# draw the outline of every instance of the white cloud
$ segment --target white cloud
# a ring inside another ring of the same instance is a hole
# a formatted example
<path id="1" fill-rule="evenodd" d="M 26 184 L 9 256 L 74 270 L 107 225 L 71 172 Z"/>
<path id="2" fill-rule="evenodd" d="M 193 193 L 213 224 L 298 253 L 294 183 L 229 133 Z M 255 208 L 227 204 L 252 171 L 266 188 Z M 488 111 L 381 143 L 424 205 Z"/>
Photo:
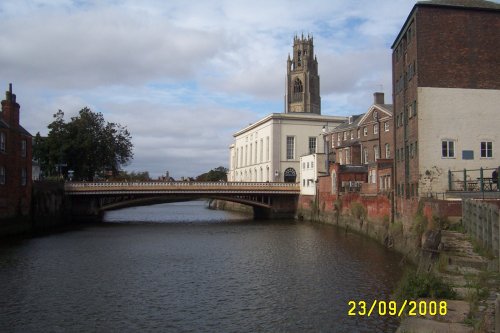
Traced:
<path id="1" fill-rule="evenodd" d="M 292 52 L 293 34 L 313 33 L 319 65 L 323 113 L 341 115 L 364 112 L 372 102 L 372 93 L 382 85 L 387 99 L 391 94 L 390 46 L 413 5 L 413 0 L 388 1 L 376 0 L 351 1 L 347 0 L 317 1 L 280 0 L 274 1 L 257 0 L 250 2 L 227 0 L 188 1 L 180 0 L 123 1 L 29 0 L 10 1 L 0 2 L 0 79 L 0 87 L 12 82 L 22 108 L 21 118 L 24 126 L 33 133 L 44 132 L 54 113 L 61 108 L 69 117 L 85 106 L 103 113 L 106 120 L 117 122 L 128 127 L 132 134 L 135 147 L 135 158 L 129 169 L 159 174 L 169 170 L 176 176 L 195 176 L 222 164 L 227 166 L 228 148 L 234 132 L 268 113 L 282 111 L 287 55 Z"/>

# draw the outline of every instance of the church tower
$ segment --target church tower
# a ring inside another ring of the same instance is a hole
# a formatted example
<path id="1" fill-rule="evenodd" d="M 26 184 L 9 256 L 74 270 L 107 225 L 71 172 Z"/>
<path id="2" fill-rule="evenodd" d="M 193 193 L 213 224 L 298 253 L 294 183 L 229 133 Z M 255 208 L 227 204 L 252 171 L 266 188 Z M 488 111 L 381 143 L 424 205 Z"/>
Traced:
<path id="1" fill-rule="evenodd" d="M 321 107 L 320 88 L 318 70 L 318 64 L 315 54 L 314 56 L 313 38 L 308 36 L 305 39 L 303 35 L 300 37 L 294 36 L 293 53 L 293 60 L 288 55 L 287 66 L 287 85 L 285 101 L 285 113 L 306 113 L 321 114 Z"/>

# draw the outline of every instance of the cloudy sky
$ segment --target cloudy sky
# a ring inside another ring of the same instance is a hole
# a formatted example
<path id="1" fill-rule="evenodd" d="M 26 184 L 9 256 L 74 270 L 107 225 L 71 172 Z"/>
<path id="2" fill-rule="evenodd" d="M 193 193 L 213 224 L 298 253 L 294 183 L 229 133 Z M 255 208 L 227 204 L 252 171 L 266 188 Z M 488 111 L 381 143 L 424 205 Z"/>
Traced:
<path id="1" fill-rule="evenodd" d="M 384 91 L 388 101 L 391 97 L 391 45 L 414 4 L 415 0 L 327 0 L 323 1 L 269 0 L 240 1 L 236 0 L 153 0 L 149 1 L 91 0 L 1 0 L 0 5 L 0 89 L 6 89 L 11 82 L 21 107 L 21 124 L 33 134 L 45 134 L 54 113 L 61 108 L 68 119 L 85 106 L 104 114 L 105 119 L 126 126 L 132 134 L 134 147 L 134 161 L 125 168 L 130 171 L 149 171 L 154 178 L 169 170 L 172 177 L 195 176 L 218 166 L 228 166 L 228 147 L 232 142 L 234 132 L 270 113 L 282 112 L 287 55 L 292 51 L 293 35 L 313 34 L 315 51 L 318 58 L 322 101 L 322 113 L 328 115 L 346 115 L 365 112 L 373 100 L 373 91 Z"/>

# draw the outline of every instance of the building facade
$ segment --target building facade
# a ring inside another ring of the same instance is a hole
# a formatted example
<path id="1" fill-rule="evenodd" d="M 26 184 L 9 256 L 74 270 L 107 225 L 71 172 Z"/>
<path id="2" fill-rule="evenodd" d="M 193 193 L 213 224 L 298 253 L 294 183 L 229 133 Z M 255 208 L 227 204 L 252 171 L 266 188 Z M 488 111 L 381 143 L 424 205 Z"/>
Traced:
<path id="1" fill-rule="evenodd" d="M 317 195 L 319 177 L 326 176 L 329 165 L 327 165 L 326 154 L 322 153 L 312 153 L 314 154 L 305 155 L 300 158 L 300 185 L 301 195 Z"/>
<path id="2" fill-rule="evenodd" d="M 500 136 L 496 124 L 500 123 L 499 107 L 500 103 L 500 30 L 500 4 L 481 0 L 432 0 L 416 3 L 392 46 L 394 124 L 396 212 L 405 214 L 414 210 L 419 198 L 446 191 L 448 184 L 448 170 L 473 169 L 496 167 L 500 164 Z"/>
<path id="3" fill-rule="evenodd" d="M 328 135 L 330 146 L 334 153 L 330 159 L 339 165 L 346 167 L 336 168 L 334 174 L 340 178 L 335 181 L 336 186 L 349 192 L 359 191 L 371 194 L 390 191 L 392 180 L 393 136 L 393 113 L 391 104 L 385 104 L 383 93 L 377 92 L 374 95 L 374 102 L 364 114 L 349 116 L 347 121 L 332 130 Z M 365 172 L 365 183 L 361 180 L 360 175 Z M 349 179 L 349 175 L 353 175 L 353 179 Z M 351 169 L 350 166 L 357 166 Z"/>
<path id="4" fill-rule="evenodd" d="M 300 156 L 324 152 L 323 129 L 336 127 L 346 119 L 344 117 L 324 116 L 314 114 L 274 113 L 241 130 L 234 134 L 234 142 L 230 147 L 230 164 L 227 181 L 263 182 L 271 181 L 299 182 L 300 177 Z"/>
<path id="5" fill-rule="evenodd" d="M 16 95 L 12 93 L 12 85 L 9 85 L 9 89 L 6 93 L 6 98 L 1 103 L 2 108 L 0 115 L 0 218 L 10 218 L 29 214 L 31 204 L 32 170 L 32 137 L 19 123 L 20 106 L 16 101 Z"/>
<path id="6" fill-rule="evenodd" d="M 319 88 L 318 62 L 314 54 L 313 37 L 299 38 L 295 36 L 293 46 L 293 59 L 287 58 L 287 82 L 284 113 L 273 113 L 239 131 L 234 134 L 234 142 L 230 147 L 230 159 L 228 177 L 228 181 L 262 182 L 275 181 L 300 182 L 300 157 L 311 154 L 325 152 L 324 135 L 325 129 L 336 127 L 347 118 L 321 115 L 321 102 Z"/>

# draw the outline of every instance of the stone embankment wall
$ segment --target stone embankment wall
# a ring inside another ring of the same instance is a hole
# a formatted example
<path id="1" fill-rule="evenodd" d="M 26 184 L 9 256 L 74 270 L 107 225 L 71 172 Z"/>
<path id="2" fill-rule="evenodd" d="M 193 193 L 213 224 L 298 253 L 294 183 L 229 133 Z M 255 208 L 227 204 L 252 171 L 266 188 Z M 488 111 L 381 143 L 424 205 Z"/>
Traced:
<path id="1" fill-rule="evenodd" d="M 34 230 L 41 230 L 63 225 L 69 222 L 69 208 L 64 196 L 64 183 L 60 182 L 35 182 L 33 186 L 32 209 L 32 225 Z"/>
<path id="2" fill-rule="evenodd" d="M 494 255 L 500 259 L 500 200 L 483 200 L 465 199 L 463 205 L 463 217 L 462 221 L 465 228 L 470 236 L 475 239 L 488 249 L 492 251 Z"/>
<path id="3" fill-rule="evenodd" d="M 399 252 L 407 256 L 410 261 L 415 261 L 418 255 L 421 239 L 421 235 L 413 229 L 411 224 L 400 221 L 390 222 L 391 210 L 391 199 L 389 195 L 367 196 L 360 195 L 359 193 L 347 193 L 340 196 L 323 192 L 320 192 L 319 201 L 315 201 L 315 196 L 300 196 L 297 211 L 297 218 L 307 220 L 336 225 L 345 229 L 346 232 L 358 232 L 366 235 L 374 239 L 388 247 L 393 248 Z"/>

